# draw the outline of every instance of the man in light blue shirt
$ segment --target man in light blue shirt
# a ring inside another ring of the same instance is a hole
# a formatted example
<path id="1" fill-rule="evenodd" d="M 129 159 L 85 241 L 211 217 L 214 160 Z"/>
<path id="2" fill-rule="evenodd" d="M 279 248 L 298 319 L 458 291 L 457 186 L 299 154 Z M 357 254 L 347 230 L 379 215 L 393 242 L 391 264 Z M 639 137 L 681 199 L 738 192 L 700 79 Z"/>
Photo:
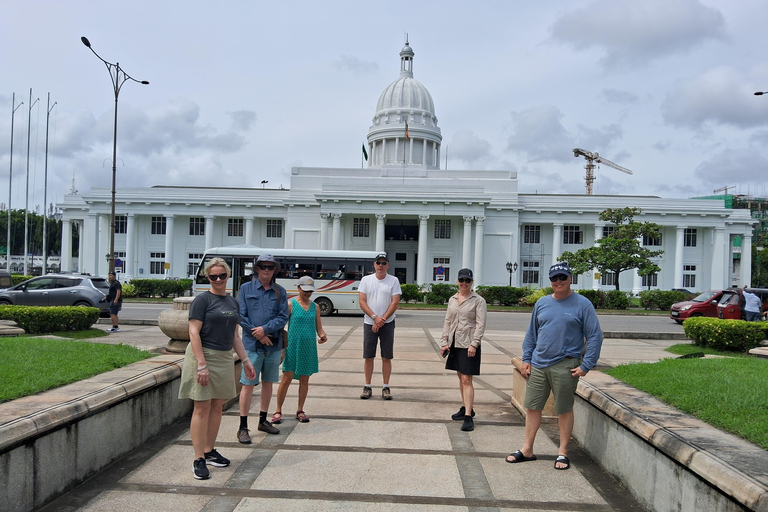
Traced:
<path id="1" fill-rule="evenodd" d="M 573 404 L 579 377 L 586 375 L 596 364 L 599 359 L 603 336 L 593 305 L 587 298 L 572 291 L 570 287 L 572 280 L 571 269 L 566 261 L 551 266 L 549 273 L 553 294 L 542 298 L 535 305 L 529 326 L 524 339 L 521 373 L 528 380 L 524 405 L 526 409 L 526 427 L 523 447 L 506 458 L 507 462 L 514 463 L 536 460 L 533 449 L 536 434 L 541 424 L 542 412 L 551 391 L 554 396 L 560 434 L 560 444 L 554 468 L 558 470 L 569 469 L 568 446 L 574 423 Z"/>
<path id="2" fill-rule="evenodd" d="M 747 321 L 759 321 L 762 307 L 762 301 L 757 295 L 747 291 L 747 287 L 745 284 L 743 291 L 745 315 Z"/>

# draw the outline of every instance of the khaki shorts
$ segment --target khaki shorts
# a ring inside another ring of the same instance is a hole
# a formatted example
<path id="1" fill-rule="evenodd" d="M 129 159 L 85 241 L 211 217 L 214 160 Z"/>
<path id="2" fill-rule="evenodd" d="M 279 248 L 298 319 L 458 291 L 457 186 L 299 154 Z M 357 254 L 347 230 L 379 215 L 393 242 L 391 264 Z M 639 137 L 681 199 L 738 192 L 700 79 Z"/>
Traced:
<path id="1" fill-rule="evenodd" d="M 531 374 L 528 379 L 524 403 L 525 409 L 538 410 L 543 410 L 551 391 L 554 396 L 555 412 L 558 416 L 573 410 L 574 397 L 579 379 L 578 377 L 573 377 L 570 370 L 579 366 L 582 361 L 572 358 L 566 358 L 561 361 L 549 367 L 541 369 L 531 367 Z"/>

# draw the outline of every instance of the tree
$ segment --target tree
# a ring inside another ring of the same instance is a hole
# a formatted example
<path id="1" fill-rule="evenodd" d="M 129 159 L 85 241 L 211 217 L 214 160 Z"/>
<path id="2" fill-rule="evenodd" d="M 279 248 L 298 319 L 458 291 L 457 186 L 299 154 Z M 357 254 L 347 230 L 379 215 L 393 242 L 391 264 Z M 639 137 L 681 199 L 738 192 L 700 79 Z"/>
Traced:
<path id="1" fill-rule="evenodd" d="M 662 250 L 653 251 L 642 246 L 641 237 L 652 238 L 659 238 L 661 234 L 661 228 L 658 224 L 647 222 L 636 222 L 633 218 L 641 213 L 640 208 L 627 208 L 607 209 L 599 213 L 599 219 L 608 222 L 614 229 L 597 241 L 595 246 L 579 250 L 575 252 L 564 252 L 557 260 L 562 261 L 568 261 L 574 274 L 583 274 L 593 269 L 597 269 L 601 273 L 608 271 L 615 273 L 615 288 L 619 290 L 619 276 L 621 272 L 637 268 L 640 276 L 651 275 L 660 272 L 660 267 L 650 260 L 663 254 Z"/>
<path id="2" fill-rule="evenodd" d="M 12 255 L 24 255 L 24 239 L 25 213 L 23 209 L 12 209 L 11 214 L 11 239 L 10 250 Z M 29 251 L 34 254 L 42 255 L 42 231 L 43 215 L 30 211 L 28 215 L 28 224 L 29 228 L 28 239 Z M 61 251 L 62 221 L 51 218 L 46 218 L 46 227 L 47 248 L 49 255 L 59 255 Z M 0 246 L 7 246 L 7 210 L 0 212 Z"/>

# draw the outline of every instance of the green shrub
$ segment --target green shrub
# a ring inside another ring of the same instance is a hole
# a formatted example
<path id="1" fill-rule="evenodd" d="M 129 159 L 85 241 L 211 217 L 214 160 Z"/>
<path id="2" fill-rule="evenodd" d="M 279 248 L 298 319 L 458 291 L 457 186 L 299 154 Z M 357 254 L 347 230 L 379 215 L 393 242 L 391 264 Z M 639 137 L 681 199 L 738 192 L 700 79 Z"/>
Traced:
<path id="1" fill-rule="evenodd" d="M 401 292 L 402 290 L 401 301 L 404 302 L 412 302 L 410 301 L 418 302 L 423 299 L 423 295 L 420 288 L 417 284 L 408 283 L 406 284 L 401 284 Z"/>
<path id="2" fill-rule="evenodd" d="M 577 290 L 577 293 L 584 296 L 589 299 L 595 309 L 605 309 L 607 306 L 608 297 L 605 291 L 601 290 L 585 289 Z"/>
<path id="3" fill-rule="evenodd" d="M 35 276 L 29 275 L 11 275 L 13 283 L 14 286 L 30 279 L 34 277 Z"/>
<path id="4" fill-rule="evenodd" d="M 549 287 L 536 290 L 532 290 L 526 295 L 520 299 L 520 304 L 530 307 L 533 307 L 538 300 L 543 297 L 552 293 L 553 292 L 552 288 Z"/>
<path id="5" fill-rule="evenodd" d="M 525 296 L 528 291 L 527 289 L 507 286 L 479 286 L 476 291 L 480 295 L 485 299 L 488 304 L 497 304 L 505 306 L 509 306 L 518 305 L 521 298 Z"/>
<path id="6" fill-rule="evenodd" d="M 6 319 L 14 321 L 29 334 L 36 334 L 60 331 L 72 331 L 89 329 L 99 318 L 99 309 L 90 307 L 63 306 L 59 307 L 21 306 L 6 305 L 0 307 L 0 319 Z"/>
<path id="7" fill-rule="evenodd" d="M 690 295 L 683 292 L 677 291 L 653 290 L 645 290 L 640 293 L 641 304 L 646 310 L 650 309 L 669 310 L 674 303 L 684 301 Z"/>
<path id="8" fill-rule="evenodd" d="M 625 310 L 629 308 L 629 299 L 626 293 L 619 290 L 610 290 L 607 294 L 607 298 L 606 305 L 608 309 Z"/>
<path id="9" fill-rule="evenodd" d="M 180 296 L 190 289 L 192 282 L 190 279 L 181 279 L 177 280 L 167 279 L 133 279 L 129 282 L 135 289 L 135 296 L 144 297 L 161 296 L 159 297 Z"/>
<path id="10" fill-rule="evenodd" d="M 443 304 L 447 303 L 450 297 L 454 294 L 458 292 L 458 286 L 451 284 L 432 284 L 430 290 L 427 294 L 425 299 L 428 304 Z"/>
<path id="11" fill-rule="evenodd" d="M 759 345 L 762 340 L 766 338 L 767 326 L 759 322 L 748 322 L 741 320 L 727 320 L 705 317 L 687 318 L 683 323 L 683 328 L 686 336 L 693 340 L 696 345 L 717 350 L 745 352 Z"/>
<path id="12" fill-rule="evenodd" d="M 136 297 L 136 288 L 129 282 L 125 283 L 121 283 L 122 291 L 122 295 L 124 298 L 127 297 Z"/>

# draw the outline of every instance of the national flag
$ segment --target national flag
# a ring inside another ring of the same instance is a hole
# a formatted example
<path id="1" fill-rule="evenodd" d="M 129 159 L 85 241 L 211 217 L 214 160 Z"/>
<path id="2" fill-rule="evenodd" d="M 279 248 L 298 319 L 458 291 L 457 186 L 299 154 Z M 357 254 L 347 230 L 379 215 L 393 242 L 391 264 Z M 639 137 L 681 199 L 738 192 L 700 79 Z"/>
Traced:
<path id="1" fill-rule="evenodd" d="M 368 154 L 365 147 L 365 144 L 362 145 L 362 150 L 364 157 L 367 162 L 368 159 Z"/>
<path id="2" fill-rule="evenodd" d="M 409 132 L 408 127 L 408 123 L 406 120 L 405 125 L 405 139 L 406 141 L 409 140 Z"/>

